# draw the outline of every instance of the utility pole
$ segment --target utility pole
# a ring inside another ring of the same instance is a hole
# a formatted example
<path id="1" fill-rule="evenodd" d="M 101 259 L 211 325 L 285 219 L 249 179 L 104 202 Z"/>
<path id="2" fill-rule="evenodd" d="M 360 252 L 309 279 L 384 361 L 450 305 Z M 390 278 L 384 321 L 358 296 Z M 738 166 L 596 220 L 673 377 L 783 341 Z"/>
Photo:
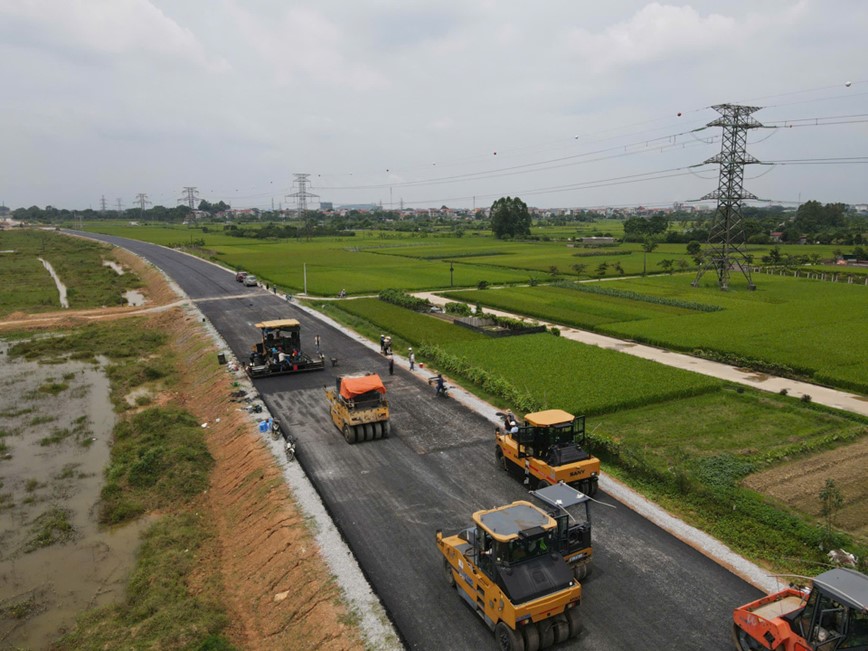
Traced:
<path id="1" fill-rule="evenodd" d="M 319 195 L 309 192 L 307 188 L 309 174 L 294 174 L 293 185 L 299 187 L 296 192 L 286 195 L 285 198 L 295 198 L 297 207 L 297 218 L 302 221 L 307 210 L 307 202 L 308 198 L 319 198 Z"/>
<path id="2" fill-rule="evenodd" d="M 147 194 L 143 193 L 138 193 L 135 200 L 139 204 L 140 212 L 140 218 L 143 219 L 143 216 L 146 205 L 150 205 L 151 203 L 148 199 Z"/>
<path id="3" fill-rule="evenodd" d="M 104 216 L 106 212 L 107 209 L 106 204 L 106 199 L 104 195 L 101 196 L 100 205 L 100 213 Z"/>
<path id="4" fill-rule="evenodd" d="M 120 198 L 116 198 L 117 211 L 118 217 L 121 217 L 122 215 L 123 210 L 123 206 L 122 202 Z"/>
<path id="5" fill-rule="evenodd" d="M 182 197 L 178 199 L 178 203 L 186 203 L 191 211 L 195 210 L 198 204 L 197 201 L 199 200 L 197 187 L 185 186 L 182 191 L 184 193 Z"/>
<path id="6" fill-rule="evenodd" d="M 702 200 L 717 199 L 717 206 L 709 232 L 708 247 L 692 285 L 696 287 L 704 273 L 710 269 L 714 269 L 718 279 L 720 290 L 728 290 L 730 270 L 736 268 L 745 276 L 750 290 L 755 290 L 744 246 L 746 241 L 741 203 L 746 199 L 758 198 L 743 188 L 744 165 L 760 162 L 746 152 L 747 130 L 764 126 L 751 115 L 763 107 L 722 104 L 711 107 L 722 115 L 706 125 L 723 127 L 721 152 L 704 162 L 720 164 L 718 189 L 702 197 Z"/>

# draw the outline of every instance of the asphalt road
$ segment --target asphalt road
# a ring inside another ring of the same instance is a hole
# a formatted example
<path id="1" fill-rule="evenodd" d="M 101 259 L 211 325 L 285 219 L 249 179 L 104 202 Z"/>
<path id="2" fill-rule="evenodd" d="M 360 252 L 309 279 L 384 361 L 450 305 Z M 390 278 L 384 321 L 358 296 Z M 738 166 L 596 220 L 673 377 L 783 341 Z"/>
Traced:
<path id="1" fill-rule="evenodd" d="M 299 459 L 409 649 L 495 649 L 492 634 L 443 579 L 442 560 L 433 540 L 437 528 L 450 532 L 469 524 L 471 512 L 527 497 L 522 485 L 495 466 L 493 424 L 453 400 L 435 398 L 423 372 L 397 367 L 390 378 L 384 358 L 358 341 L 270 293 L 240 286 L 231 274 L 197 258 L 141 242 L 87 234 L 128 249 L 151 261 L 184 288 L 242 361 L 259 335 L 253 324 L 263 319 L 296 318 L 302 323 L 302 349 L 312 351 L 314 335 L 319 334 L 324 355 L 339 359 L 337 368 L 255 381 L 268 407 L 297 435 Z M 729 650 L 732 607 L 759 597 L 759 591 L 600 491 L 597 498 L 618 508 L 594 508 L 594 558 L 592 575 L 585 580 L 582 607 L 585 629 L 579 638 L 560 646 L 590 651 Z M 349 446 L 330 421 L 323 386 L 333 386 L 337 373 L 378 371 L 387 387 L 392 417 L 391 438 Z"/>

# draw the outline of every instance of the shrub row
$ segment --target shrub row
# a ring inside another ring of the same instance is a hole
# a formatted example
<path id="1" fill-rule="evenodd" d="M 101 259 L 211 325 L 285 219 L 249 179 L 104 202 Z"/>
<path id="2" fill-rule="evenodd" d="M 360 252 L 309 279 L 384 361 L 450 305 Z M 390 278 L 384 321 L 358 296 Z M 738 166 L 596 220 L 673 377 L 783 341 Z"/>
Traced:
<path id="1" fill-rule="evenodd" d="M 378 295 L 380 300 L 405 308 L 421 312 L 428 311 L 432 306 L 431 302 L 427 299 L 421 299 L 413 296 L 399 289 L 384 289 Z"/>
<path id="2" fill-rule="evenodd" d="M 621 290 L 584 283 L 577 283 L 569 281 L 558 281 L 551 284 L 555 286 L 590 293 L 656 304 L 676 307 L 703 312 L 714 312 L 724 310 L 721 306 L 693 302 L 659 296 L 655 296 L 626 290 Z"/>
<path id="3" fill-rule="evenodd" d="M 538 411 L 542 407 L 529 392 L 520 390 L 501 376 L 493 373 L 474 365 L 465 358 L 447 352 L 437 345 L 424 345 L 419 349 L 420 355 L 430 360 L 441 370 L 461 377 L 482 388 L 487 392 L 500 398 L 513 407 L 520 411 L 527 413 Z"/>

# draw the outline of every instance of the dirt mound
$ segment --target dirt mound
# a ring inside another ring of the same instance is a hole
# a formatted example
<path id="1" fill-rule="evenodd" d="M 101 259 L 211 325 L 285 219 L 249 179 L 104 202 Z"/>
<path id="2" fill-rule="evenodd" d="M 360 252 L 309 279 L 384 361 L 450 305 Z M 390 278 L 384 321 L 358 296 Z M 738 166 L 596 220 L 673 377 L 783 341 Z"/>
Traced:
<path id="1" fill-rule="evenodd" d="M 844 505 L 836 515 L 835 522 L 838 527 L 868 541 L 868 480 L 864 471 L 868 464 L 868 437 L 863 437 L 854 443 L 812 456 L 776 466 L 772 469 L 749 476 L 743 481 L 747 487 L 774 498 L 801 512 L 820 519 L 821 502 L 818 496 L 827 479 L 834 480 L 844 499 Z"/>

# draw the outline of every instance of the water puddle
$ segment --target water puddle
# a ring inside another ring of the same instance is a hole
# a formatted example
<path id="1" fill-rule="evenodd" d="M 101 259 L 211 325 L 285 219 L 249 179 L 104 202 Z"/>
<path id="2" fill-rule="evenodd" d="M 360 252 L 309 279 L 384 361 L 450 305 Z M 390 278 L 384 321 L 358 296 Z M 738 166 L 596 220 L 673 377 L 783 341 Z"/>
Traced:
<path id="1" fill-rule="evenodd" d="M 124 298 L 129 306 L 143 306 L 145 303 L 145 299 L 144 295 L 140 292 L 135 290 L 129 290 L 121 294 Z"/>
<path id="2" fill-rule="evenodd" d="M 0 341 L 0 446 L 0 626 L 0 645 L 4 648 L 46 648 L 68 628 L 82 610 L 120 599 L 146 520 L 114 530 L 101 529 L 97 524 L 97 510 L 115 417 L 109 398 L 109 382 L 99 366 L 77 362 L 47 365 L 8 359 L 8 343 Z M 59 534 L 69 528 L 69 540 L 40 546 L 39 534 Z"/>
<path id="3" fill-rule="evenodd" d="M 108 260 L 104 260 L 103 265 L 111 268 L 119 275 L 124 275 L 125 272 L 123 266 L 114 261 Z"/>
<path id="4" fill-rule="evenodd" d="M 42 258 L 38 258 L 54 280 L 58 290 L 61 307 L 69 309 L 69 304 L 67 296 L 67 288 L 61 281 L 50 263 Z"/>

